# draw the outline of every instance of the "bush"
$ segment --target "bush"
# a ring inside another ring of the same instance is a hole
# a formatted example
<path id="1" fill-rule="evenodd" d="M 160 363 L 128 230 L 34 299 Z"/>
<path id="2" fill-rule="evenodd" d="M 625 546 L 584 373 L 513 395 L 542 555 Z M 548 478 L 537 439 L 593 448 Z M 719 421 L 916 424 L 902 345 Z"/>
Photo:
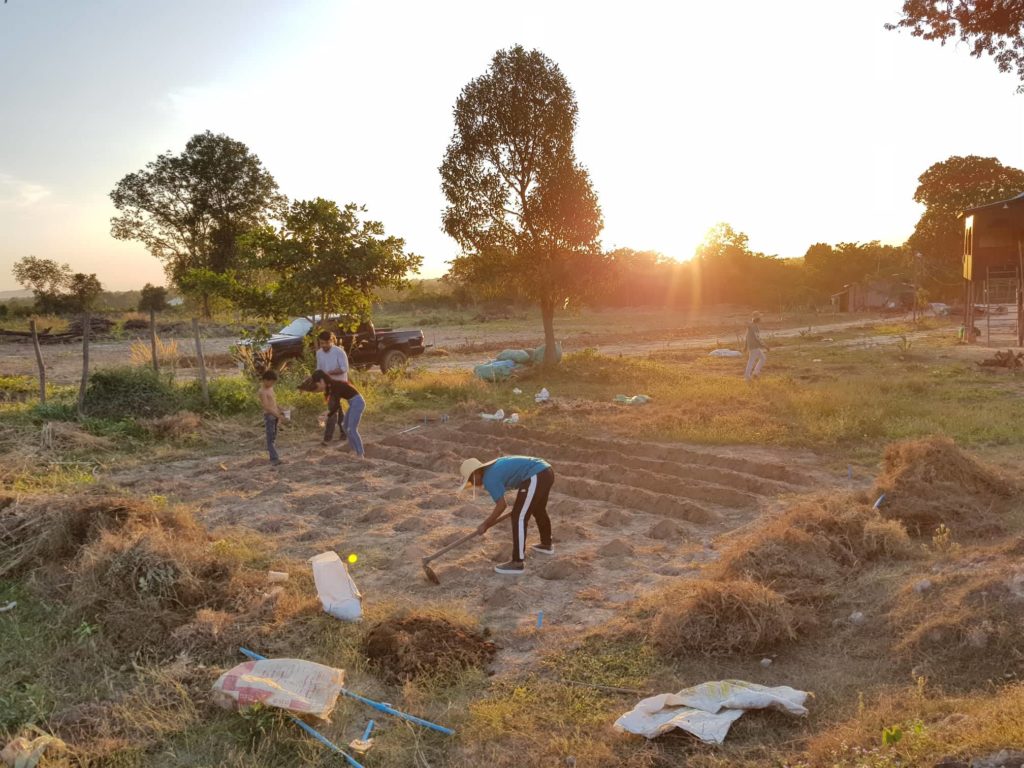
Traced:
<path id="1" fill-rule="evenodd" d="M 29 412 L 34 421 L 75 421 L 77 418 L 77 411 L 75 403 L 57 402 L 50 401 L 50 402 L 37 404 L 32 407 Z"/>
<path id="2" fill-rule="evenodd" d="M 182 389 L 186 408 L 191 411 L 211 413 L 228 416 L 257 411 L 258 407 L 255 391 L 257 384 L 243 377 L 233 376 L 208 379 L 208 388 L 210 401 L 208 406 L 203 404 L 200 385 L 198 381 L 191 382 Z"/>
<path id="3" fill-rule="evenodd" d="M 85 398 L 85 410 L 90 416 L 119 420 L 131 417 L 156 417 L 179 411 L 181 399 L 170 378 L 144 368 L 124 367 L 94 372 L 90 377 Z"/>

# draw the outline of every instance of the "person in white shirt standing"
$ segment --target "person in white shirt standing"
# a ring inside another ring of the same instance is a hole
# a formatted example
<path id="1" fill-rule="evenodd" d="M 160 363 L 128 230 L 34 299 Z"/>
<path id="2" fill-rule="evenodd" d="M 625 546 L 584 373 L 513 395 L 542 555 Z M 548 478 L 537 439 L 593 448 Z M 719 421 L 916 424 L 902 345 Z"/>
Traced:
<path id="1" fill-rule="evenodd" d="M 316 352 L 316 369 L 322 371 L 331 379 L 338 382 L 348 382 L 349 363 L 347 355 L 343 348 L 337 345 L 335 335 L 329 331 L 322 331 L 318 336 L 318 348 Z M 348 438 L 342 423 L 341 414 L 339 411 L 339 440 L 343 441 Z"/>

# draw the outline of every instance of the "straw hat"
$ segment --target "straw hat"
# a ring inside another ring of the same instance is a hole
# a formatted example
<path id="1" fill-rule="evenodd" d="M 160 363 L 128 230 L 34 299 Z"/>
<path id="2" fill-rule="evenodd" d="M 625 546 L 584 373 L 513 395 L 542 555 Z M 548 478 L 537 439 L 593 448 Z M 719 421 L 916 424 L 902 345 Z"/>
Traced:
<path id="1" fill-rule="evenodd" d="M 460 494 L 469 484 L 472 474 L 478 470 L 493 465 L 497 459 L 485 463 L 475 458 L 469 458 L 462 462 L 460 469 L 462 480 L 458 490 Z"/>

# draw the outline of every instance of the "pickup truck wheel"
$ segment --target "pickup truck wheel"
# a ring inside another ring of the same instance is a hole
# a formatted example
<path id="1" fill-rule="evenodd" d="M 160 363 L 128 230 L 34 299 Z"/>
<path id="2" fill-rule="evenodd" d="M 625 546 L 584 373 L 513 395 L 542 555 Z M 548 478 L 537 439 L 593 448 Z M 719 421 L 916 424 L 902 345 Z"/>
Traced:
<path id="1" fill-rule="evenodd" d="M 380 364 L 382 372 L 386 373 L 393 369 L 405 367 L 408 358 L 406 354 L 400 350 L 393 349 L 385 353 L 382 358 Z"/>

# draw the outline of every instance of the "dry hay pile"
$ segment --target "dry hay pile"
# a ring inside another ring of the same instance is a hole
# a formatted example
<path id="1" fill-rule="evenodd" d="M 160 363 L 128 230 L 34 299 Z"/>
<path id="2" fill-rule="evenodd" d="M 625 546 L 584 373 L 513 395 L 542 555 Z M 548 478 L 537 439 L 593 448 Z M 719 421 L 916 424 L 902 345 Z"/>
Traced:
<path id="1" fill-rule="evenodd" d="M 188 411 L 182 411 L 177 413 L 157 418 L 141 421 L 142 425 L 155 437 L 163 439 L 178 439 L 191 436 L 197 433 L 202 425 L 202 419 L 198 414 Z"/>
<path id="2" fill-rule="evenodd" d="M 655 616 L 651 634 L 653 642 L 660 650 L 672 656 L 681 657 L 694 653 L 710 655 L 762 652 L 796 637 L 792 610 L 783 597 L 770 589 L 749 580 L 731 580 L 719 581 L 702 580 L 698 581 L 683 581 L 658 598 L 664 605 Z"/>
<path id="3" fill-rule="evenodd" d="M 713 571 L 717 577 L 727 579 L 747 578 L 771 588 L 794 603 L 813 603 L 831 598 L 843 580 L 865 563 L 888 559 L 902 559 L 912 556 L 911 541 L 901 523 L 883 519 L 877 511 L 846 496 L 832 498 L 813 496 L 798 501 L 783 514 L 766 522 L 747 534 L 734 539 L 725 547 Z"/>
<path id="4" fill-rule="evenodd" d="M 998 518 L 1019 491 L 1016 485 L 996 471 L 959 450 L 949 438 L 933 437 L 893 444 L 887 447 L 883 460 L 882 474 L 876 479 L 875 494 L 885 494 L 886 498 L 881 508 L 884 515 L 902 521 L 912 533 L 930 535 L 941 524 L 970 533 L 978 534 L 1000 528 Z"/>
<path id="5" fill-rule="evenodd" d="M 84 619 L 101 626 L 105 636 L 118 648 L 167 656 L 186 650 L 199 657 L 218 654 L 254 633 L 261 635 L 267 624 L 282 621 L 279 595 L 261 594 L 262 574 L 243 568 L 236 560 L 220 556 L 188 509 L 115 496 L 87 496 L 76 498 L 56 498 L 10 505 L 0 511 L 0 574 L 31 574 L 30 583 L 51 597 L 56 594 Z"/>
<path id="6" fill-rule="evenodd" d="M 1024 670 L 1024 537 L 1007 546 L 966 551 L 942 567 L 940 574 L 930 574 L 926 580 L 918 576 L 908 581 L 894 599 L 889 618 L 898 638 L 894 650 L 911 662 L 927 662 L 930 675 L 950 679 L 962 678 L 977 683 L 1012 672 L 1020 675 Z"/>
<path id="7" fill-rule="evenodd" d="M 496 645 L 488 640 L 486 633 L 464 626 L 458 626 L 445 619 L 426 615 L 411 614 L 378 622 L 369 629 L 363 639 L 364 652 L 385 679 L 395 682 L 402 682 L 419 677 L 442 676 L 456 672 L 461 669 L 485 667 L 496 653 Z"/>

